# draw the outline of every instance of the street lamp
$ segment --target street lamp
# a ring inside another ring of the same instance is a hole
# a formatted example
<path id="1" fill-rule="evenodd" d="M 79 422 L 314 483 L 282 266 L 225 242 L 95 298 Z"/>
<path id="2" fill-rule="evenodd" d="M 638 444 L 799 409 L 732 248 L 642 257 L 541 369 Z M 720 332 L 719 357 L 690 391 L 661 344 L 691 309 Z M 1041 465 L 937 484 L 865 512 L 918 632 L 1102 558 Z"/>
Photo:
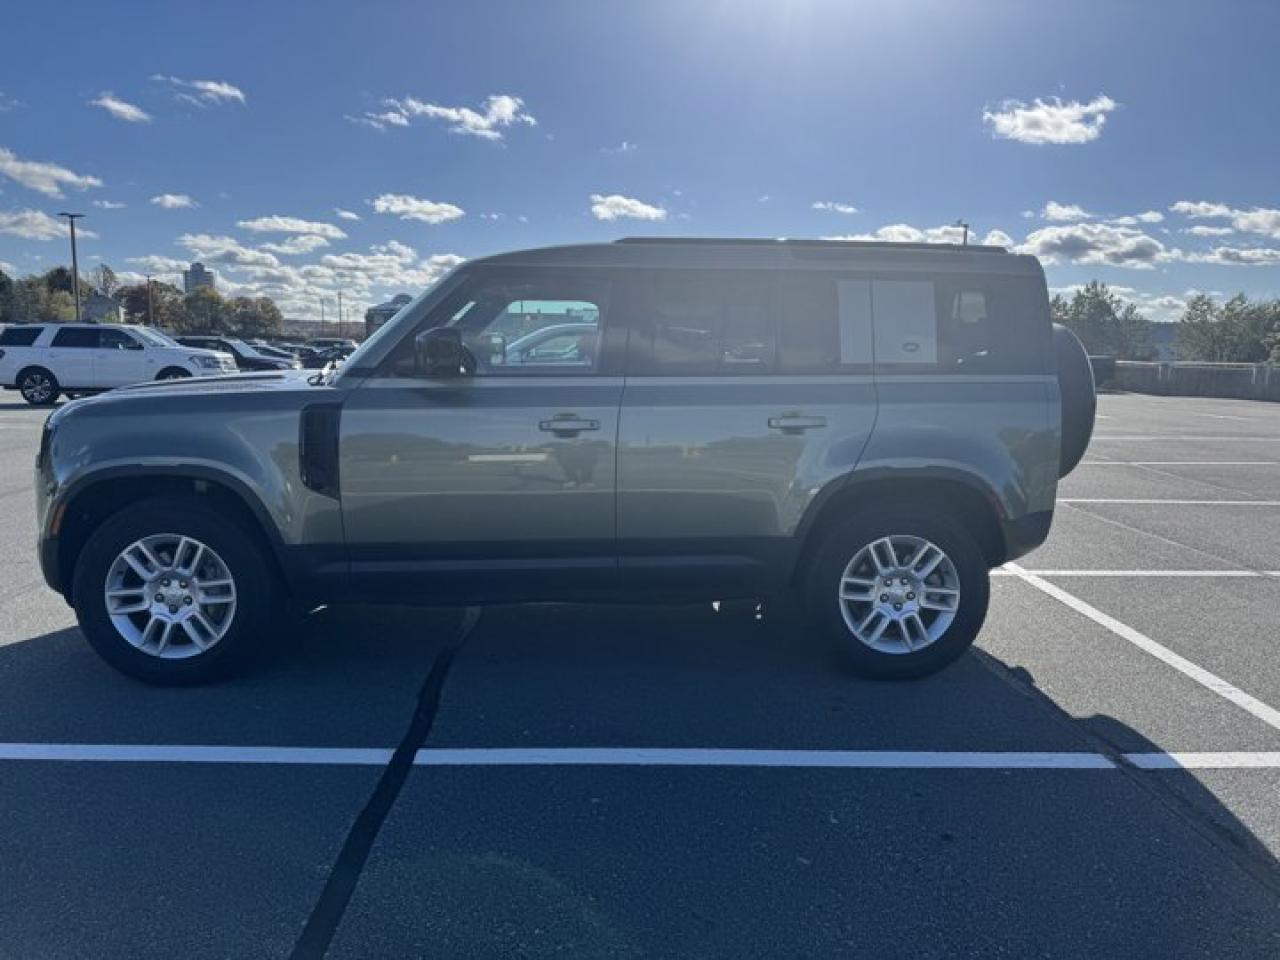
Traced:
<path id="1" fill-rule="evenodd" d="M 962 219 L 957 219 L 954 226 L 963 228 L 962 245 L 967 246 L 967 241 L 970 228 L 970 225 Z"/>
<path id="2" fill-rule="evenodd" d="M 79 290 L 78 263 L 75 220 L 85 215 L 77 213 L 60 212 L 58 216 L 67 218 L 70 230 L 72 261 L 73 294 L 75 309 L 75 322 L 81 322 L 81 307 Z"/>
<path id="3" fill-rule="evenodd" d="M 146 274 L 147 300 L 147 315 L 149 327 L 154 327 L 153 310 L 152 279 L 152 275 Z"/>

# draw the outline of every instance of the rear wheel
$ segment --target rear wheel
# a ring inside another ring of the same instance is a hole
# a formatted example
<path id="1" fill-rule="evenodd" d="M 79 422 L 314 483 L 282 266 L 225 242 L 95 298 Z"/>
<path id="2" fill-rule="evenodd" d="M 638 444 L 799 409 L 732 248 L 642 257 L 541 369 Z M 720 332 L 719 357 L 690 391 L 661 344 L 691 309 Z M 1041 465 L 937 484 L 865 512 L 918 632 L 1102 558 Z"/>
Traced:
<path id="1" fill-rule="evenodd" d="M 260 556 L 261 552 L 251 535 L 195 498 L 147 500 L 111 516 L 89 539 L 76 562 L 72 598 L 81 628 L 92 647 L 117 670 L 136 678 L 156 684 L 193 684 L 219 678 L 239 668 L 272 632 L 271 604 L 276 581 Z"/>
<path id="2" fill-rule="evenodd" d="M 170 367 L 160 371 L 156 378 L 158 380 L 173 380 L 187 378 L 191 376 L 190 372 L 183 368 L 177 367 Z"/>
<path id="3" fill-rule="evenodd" d="M 55 404 L 60 392 L 60 385 L 52 373 L 45 369 L 36 367 L 22 371 L 17 380 L 17 385 L 24 400 L 33 406 L 49 406 Z"/>
<path id="4" fill-rule="evenodd" d="M 935 672 L 959 657 L 974 641 L 985 618 L 989 592 L 988 568 L 975 538 L 941 514 L 895 510 L 856 516 L 832 531 L 817 551 L 806 581 L 806 605 L 813 621 L 835 642 L 852 671 L 867 677 L 911 680 Z"/>

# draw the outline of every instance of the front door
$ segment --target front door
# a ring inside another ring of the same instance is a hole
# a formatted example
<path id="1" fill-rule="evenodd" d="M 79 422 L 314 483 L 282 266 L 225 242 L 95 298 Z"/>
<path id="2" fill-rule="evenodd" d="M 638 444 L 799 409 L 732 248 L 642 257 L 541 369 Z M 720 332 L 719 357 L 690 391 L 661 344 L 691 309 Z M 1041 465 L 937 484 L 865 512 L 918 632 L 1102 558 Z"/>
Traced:
<path id="1" fill-rule="evenodd" d="M 95 356 L 95 367 L 98 383 L 101 387 L 115 387 L 154 379 L 157 373 L 154 362 L 154 352 L 143 348 L 143 344 L 128 332 L 103 326 L 99 331 L 99 347 Z"/>
<path id="2" fill-rule="evenodd" d="M 68 325 L 57 329 L 50 345 L 50 367 L 63 389 L 76 388 L 90 388 L 98 386 L 95 369 L 95 358 L 99 342 L 99 331 L 96 327 Z"/>
<path id="3" fill-rule="evenodd" d="M 589 597 L 611 588 L 616 570 L 615 451 L 622 380 L 605 345 L 610 327 L 611 280 L 604 272 L 579 269 L 516 270 L 511 268 L 478 267 L 405 338 L 376 372 L 343 403 L 340 433 L 340 476 L 344 522 L 353 581 L 359 594 L 449 601 Z M 469 374 L 444 380 L 420 375 L 413 357 L 413 333 L 439 326 L 458 327 L 475 362 Z"/>

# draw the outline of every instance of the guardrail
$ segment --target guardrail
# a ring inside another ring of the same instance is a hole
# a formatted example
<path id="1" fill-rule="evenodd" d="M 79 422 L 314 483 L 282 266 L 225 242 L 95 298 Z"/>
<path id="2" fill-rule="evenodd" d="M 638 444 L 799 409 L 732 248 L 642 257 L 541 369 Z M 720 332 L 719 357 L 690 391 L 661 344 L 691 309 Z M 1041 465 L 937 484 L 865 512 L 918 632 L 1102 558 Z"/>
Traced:
<path id="1" fill-rule="evenodd" d="M 1095 377 L 1100 388 L 1112 388 L 1127 391 L 1169 396 L 1195 396 L 1280 401 L 1280 367 L 1269 364 L 1174 362 L 1115 361 L 1113 374 L 1108 381 L 1099 377 L 1099 365 L 1095 362 Z"/>

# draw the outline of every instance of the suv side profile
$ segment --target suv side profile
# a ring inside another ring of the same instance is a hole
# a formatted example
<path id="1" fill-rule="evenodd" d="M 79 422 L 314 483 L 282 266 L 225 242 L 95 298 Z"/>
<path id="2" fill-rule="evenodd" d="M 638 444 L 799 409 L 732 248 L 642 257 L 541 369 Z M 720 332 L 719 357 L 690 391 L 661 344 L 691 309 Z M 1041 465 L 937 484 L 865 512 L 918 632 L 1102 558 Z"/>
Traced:
<path id="1" fill-rule="evenodd" d="M 831 242 L 670 239 L 527 250 L 471 261 L 446 275 L 367 341 L 340 369 L 310 380 L 265 372 L 202 384 L 141 385 L 68 405 L 49 417 L 36 466 L 40 561 L 45 579 L 73 605 L 88 642 L 122 672 L 157 683 L 198 683 L 235 669 L 267 642 L 282 601 L 474 604 L 547 600 L 668 602 L 795 595 L 859 674 L 893 679 L 938 671 L 970 647 L 986 615 L 989 570 L 1036 547 L 1050 531 L 1058 479 L 1078 463 L 1092 432 L 1095 399 L 1088 359 L 1072 334 L 1051 324 L 1044 275 L 1037 260 L 992 247 Z"/>
<path id="2" fill-rule="evenodd" d="M 229 355 L 211 350 L 189 348 L 148 327 L 68 323 L 17 325 L 6 328 L 0 335 L 0 384 L 6 389 L 17 389 L 28 403 L 39 406 L 53 406 L 61 394 L 87 394 L 148 380 L 164 380 L 229 373 L 236 369 Z"/>

